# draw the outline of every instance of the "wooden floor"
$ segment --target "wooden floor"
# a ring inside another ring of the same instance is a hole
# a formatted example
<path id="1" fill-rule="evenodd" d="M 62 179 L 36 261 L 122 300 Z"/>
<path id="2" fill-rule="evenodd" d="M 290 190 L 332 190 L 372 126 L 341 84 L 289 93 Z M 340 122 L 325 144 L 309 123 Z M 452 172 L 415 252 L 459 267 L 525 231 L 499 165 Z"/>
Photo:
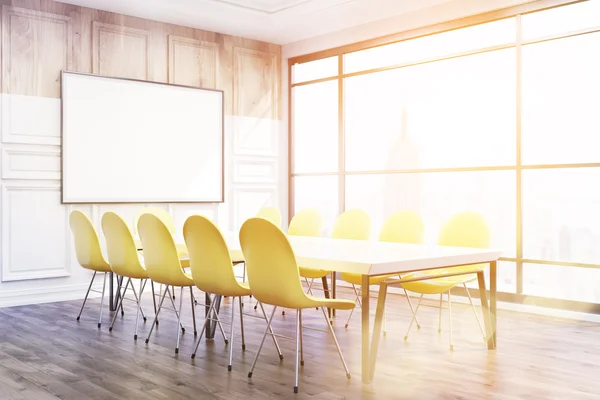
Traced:
<path id="1" fill-rule="evenodd" d="M 176 325 L 173 312 L 161 314 L 160 324 L 148 346 L 143 342 L 153 315 L 150 296 L 144 301 L 149 320 L 140 328 L 140 339 L 133 341 L 135 310 L 133 303 L 126 305 L 124 318 L 118 317 L 114 330 L 109 333 L 110 312 L 104 312 L 102 329 L 97 328 L 99 299 L 90 300 L 79 323 L 76 319 L 80 301 L 26 306 L 0 309 L 0 399 L 244 399 L 249 397 L 259 399 L 372 399 L 598 399 L 600 395 L 600 324 L 555 319 L 511 312 L 501 312 L 498 317 L 498 350 L 487 351 L 480 335 L 471 309 L 464 305 L 454 304 L 454 352 L 449 351 L 448 319 L 444 311 L 442 334 L 437 333 L 437 310 L 425 307 L 420 310 L 421 331 L 414 330 L 406 343 L 403 339 L 409 320 L 408 305 L 401 296 L 389 295 L 387 335 L 382 342 L 374 384 L 366 386 L 360 382 L 360 316 L 356 313 L 348 329 L 344 328 L 346 312 L 338 314 L 335 330 L 353 375 L 349 382 L 346 378 L 331 338 L 322 332 L 304 331 L 305 365 L 301 370 L 299 394 L 293 395 L 294 341 L 280 340 L 285 359 L 280 363 L 271 340 L 267 341 L 252 379 L 246 377 L 265 325 L 265 320 L 245 317 L 246 350 L 242 353 L 238 319 L 235 339 L 233 372 L 227 372 L 227 349 L 221 336 L 201 344 L 195 361 L 190 358 L 194 343 L 189 297 L 185 298 L 183 315 L 186 333 L 182 336 L 180 354 L 174 355 Z M 290 310 L 285 316 L 275 315 L 274 328 L 277 333 L 293 336 L 295 316 Z M 321 312 L 307 309 L 302 316 L 306 325 L 325 328 Z M 227 333 L 231 304 L 226 300 L 221 311 Z M 247 299 L 244 311 L 258 315 Z M 196 309 L 200 316 L 203 310 L 199 305 Z M 339 296 L 350 297 L 349 291 Z"/>

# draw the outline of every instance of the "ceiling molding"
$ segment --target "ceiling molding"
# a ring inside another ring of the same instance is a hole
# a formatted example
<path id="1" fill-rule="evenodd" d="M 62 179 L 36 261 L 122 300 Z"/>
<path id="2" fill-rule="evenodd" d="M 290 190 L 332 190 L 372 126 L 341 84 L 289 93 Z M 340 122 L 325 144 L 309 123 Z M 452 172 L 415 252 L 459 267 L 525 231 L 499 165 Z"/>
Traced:
<path id="1" fill-rule="evenodd" d="M 449 2 L 460 2 L 458 0 L 269 0 L 89 0 L 61 0 L 62 2 L 131 16 L 237 36 L 283 45 L 376 21 Z"/>
<path id="2" fill-rule="evenodd" d="M 273 0 L 269 1 L 269 0 L 256 1 L 257 5 L 256 6 L 248 5 L 249 2 L 244 0 L 209 0 L 214 2 L 226 4 L 233 7 L 245 9 L 268 15 L 272 15 L 282 11 L 288 10 L 310 2 L 315 0 Z M 265 3 L 272 3 L 270 6 Z"/>

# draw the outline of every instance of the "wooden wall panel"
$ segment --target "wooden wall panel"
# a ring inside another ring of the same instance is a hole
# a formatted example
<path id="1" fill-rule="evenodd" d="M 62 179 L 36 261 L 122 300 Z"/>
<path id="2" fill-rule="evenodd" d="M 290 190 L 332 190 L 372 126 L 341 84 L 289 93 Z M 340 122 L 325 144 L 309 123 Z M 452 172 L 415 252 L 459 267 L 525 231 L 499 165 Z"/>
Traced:
<path id="1" fill-rule="evenodd" d="M 7 93 L 34 96 L 51 97 L 59 97 L 60 91 L 60 70 L 72 68 L 72 30 L 71 19 L 67 16 L 5 5 L 2 8 L 2 92 Z"/>
<path id="2" fill-rule="evenodd" d="M 233 47 L 233 99 L 234 115 L 257 118 L 274 119 L 278 117 L 277 99 L 278 95 L 278 75 L 279 65 L 275 54 L 245 48 Z"/>
<path id="3" fill-rule="evenodd" d="M 169 49 L 169 67 L 168 74 L 170 83 L 206 88 L 217 88 L 218 57 L 218 45 L 214 43 L 193 39 L 171 35 L 169 35 L 168 47 Z"/>
<path id="4" fill-rule="evenodd" d="M 150 32 L 145 30 L 110 24 L 94 21 L 92 27 L 92 72 L 96 74 L 144 80 L 149 80 L 149 62 Z"/>
<path id="5" fill-rule="evenodd" d="M 59 98 L 59 70 L 66 69 L 82 72 L 216 88 L 225 91 L 225 115 L 247 116 L 280 119 L 281 107 L 280 81 L 281 46 L 263 42 L 97 10 L 48 0 L 0 0 L 4 6 L 2 22 L 2 92 Z M 13 40 L 15 44 L 11 49 L 9 40 Z"/>

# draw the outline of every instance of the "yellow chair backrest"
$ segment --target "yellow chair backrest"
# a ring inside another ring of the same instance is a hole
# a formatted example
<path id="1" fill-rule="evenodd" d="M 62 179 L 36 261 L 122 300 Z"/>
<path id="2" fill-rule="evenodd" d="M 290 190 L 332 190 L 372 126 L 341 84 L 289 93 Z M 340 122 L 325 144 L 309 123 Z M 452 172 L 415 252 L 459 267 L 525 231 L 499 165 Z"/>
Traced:
<path id="1" fill-rule="evenodd" d="M 423 243 L 424 235 L 424 225 L 422 219 L 416 212 L 408 210 L 401 210 L 393 214 L 386 219 L 381 229 L 379 237 L 379 241 L 388 242 L 409 243 L 418 244 Z"/>
<path id="2" fill-rule="evenodd" d="M 169 230 L 163 221 L 157 215 L 146 213 L 139 218 L 138 225 L 139 235 L 143 245 L 144 263 L 149 275 L 150 279 L 159 283 L 170 285 L 179 286 L 181 279 L 184 275 L 181 265 L 177 249 L 172 236 Z"/>
<path id="3" fill-rule="evenodd" d="M 281 227 L 281 223 L 282 219 L 280 211 L 277 208 L 273 207 L 266 207 L 262 209 L 257 213 L 256 217 L 263 218 L 268 220 L 272 223 L 278 227 Z"/>
<path id="4" fill-rule="evenodd" d="M 366 212 L 360 209 L 352 209 L 346 211 L 339 216 L 338 217 L 334 225 L 331 236 L 333 238 L 360 240 L 369 240 L 370 234 L 370 217 Z"/>
<path id="5" fill-rule="evenodd" d="M 75 247 L 76 257 L 80 265 L 85 268 L 97 271 L 111 272 L 110 267 L 102 254 L 100 243 L 97 233 L 89 217 L 84 213 L 78 210 L 71 211 L 69 221 L 71 230 L 73 234 Z"/>
<path id="6" fill-rule="evenodd" d="M 320 236 L 322 227 L 322 218 L 320 212 L 314 208 L 307 208 L 309 209 L 304 209 L 295 214 L 289 225 L 288 232 L 289 235 L 298 236 Z"/>
<path id="7" fill-rule="evenodd" d="M 239 236 L 248 274 L 248 281 L 253 295 L 258 301 L 287 308 L 302 308 L 301 304 L 307 300 L 301 284 L 299 272 L 295 256 L 286 235 L 278 228 L 271 223 L 262 218 L 250 218 L 242 225 Z"/>
<path id="8" fill-rule="evenodd" d="M 190 259 L 190 265 L 194 281 L 197 287 L 201 290 L 208 293 L 222 294 L 234 291 L 240 287 L 235 275 L 229 250 L 225 240 L 219 228 L 211 221 L 205 217 L 200 215 L 192 215 L 186 221 L 183 228 L 183 232 Z"/>
<path id="9" fill-rule="evenodd" d="M 452 216 L 448 222 L 443 227 L 439 235 L 438 241 L 438 245 L 463 247 L 486 248 L 490 246 L 490 232 L 484 219 L 480 214 L 473 212 L 462 212 Z"/>
<path id="10" fill-rule="evenodd" d="M 145 271 L 140 262 L 139 257 L 133 236 L 125 221 L 117 214 L 113 212 L 106 212 L 102 218 L 102 227 L 106 240 L 108 257 L 111 268 L 118 275 L 130 277 L 143 275 Z"/>
<path id="11" fill-rule="evenodd" d="M 157 207 L 145 207 L 136 214 L 134 219 L 134 223 L 133 230 L 134 235 L 138 235 L 138 225 L 140 217 L 144 214 L 152 214 L 160 218 L 165 225 L 168 229 L 171 235 L 175 235 L 177 231 L 172 215 L 167 211 L 161 208 Z"/>

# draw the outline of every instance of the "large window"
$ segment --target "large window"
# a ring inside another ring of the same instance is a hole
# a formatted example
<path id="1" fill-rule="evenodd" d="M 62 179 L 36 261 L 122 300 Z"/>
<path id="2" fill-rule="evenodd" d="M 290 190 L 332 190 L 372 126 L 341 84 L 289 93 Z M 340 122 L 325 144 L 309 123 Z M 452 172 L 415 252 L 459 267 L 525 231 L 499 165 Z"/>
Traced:
<path id="1" fill-rule="evenodd" d="M 566 300 L 569 308 L 585 309 L 587 303 L 600 303 L 600 119 L 600 0 L 590 0 L 548 8 L 548 1 L 488 15 L 489 19 L 462 28 L 460 20 L 449 24 L 449 29 L 424 35 L 374 47 L 361 44 L 327 52 L 326 56 L 291 60 L 292 171 L 291 177 L 293 213 L 305 207 L 318 207 L 325 216 L 327 235 L 336 216 L 345 209 L 360 207 L 370 214 L 373 224 L 372 238 L 376 238 L 385 218 L 397 210 L 415 210 L 424 218 L 427 243 L 435 243 L 441 227 L 453 213 L 470 210 L 484 214 L 492 233 L 492 245 L 505 251 L 499 267 L 499 289 L 516 301 L 553 299 Z"/>

